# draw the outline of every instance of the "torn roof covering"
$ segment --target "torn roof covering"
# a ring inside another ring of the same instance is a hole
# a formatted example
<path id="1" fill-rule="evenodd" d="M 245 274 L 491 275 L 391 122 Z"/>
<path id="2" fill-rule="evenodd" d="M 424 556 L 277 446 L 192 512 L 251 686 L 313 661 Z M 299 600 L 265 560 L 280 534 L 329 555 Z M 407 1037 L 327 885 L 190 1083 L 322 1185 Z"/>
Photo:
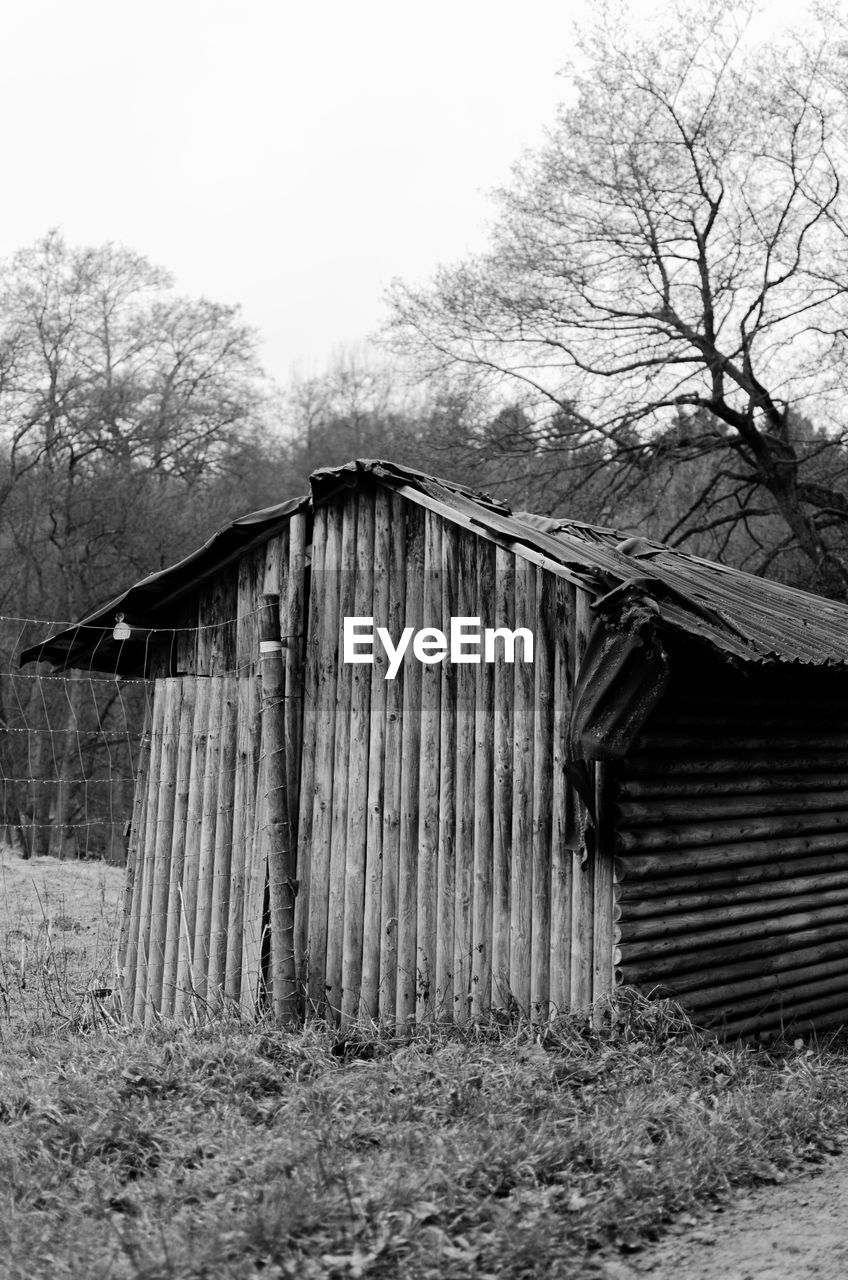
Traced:
<path id="1" fill-rule="evenodd" d="M 646 540 L 579 522 L 512 511 L 506 504 L 464 486 L 385 461 L 357 460 L 338 467 L 325 468 L 311 475 L 311 494 L 234 520 L 181 562 L 146 578 L 68 628 L 24 652 L 20 661 L 45 660 L 63 667 L 79 665 L 124 673 L 140 669 L 142 645 L 112 639 L 117 612 L 149 642 L 150 631 L 169 629 L 169 606 L 239 555 L 270 537 L 295 513 L 322 505 L 341 489 L 383 484 L 488 536 L 501 545 L 522 551 L 593 593 L 595 613 L 616 630 L 644 630 L 646 625 L 700 640 L 727 662 L 848 666 L 848 606 Z"/>

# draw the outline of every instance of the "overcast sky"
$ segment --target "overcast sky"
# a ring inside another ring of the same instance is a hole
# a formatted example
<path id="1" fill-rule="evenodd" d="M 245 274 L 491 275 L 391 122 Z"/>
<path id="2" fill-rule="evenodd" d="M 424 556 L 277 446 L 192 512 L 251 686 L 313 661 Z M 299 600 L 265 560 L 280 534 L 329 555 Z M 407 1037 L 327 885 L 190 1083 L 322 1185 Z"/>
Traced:
<path id="1" fill-rule="evenodd" d="M 241 304 L 246 318 L 261 333 L 265 366 L 277 378 L 320 371 L 340 346 L 360 343 L 380 322 L 382 291 L 394 275 L 416 280 L 484 243 L 488 190 L 505 180 L 522 149 L 539 143 L 566 86 L 557 73 L 569 56 L 573 20 L 584 6 L 564 0 L 434 0 L 415 6 L 396 0 L 298 0 L 151 0 L 139 7 L 108 0 L 21 0 L 16 14 L 6 0 L 0 55 L 4 196 L 0 210 L 0 256 L 5 257 L 57 226 L 77 245 L 120 241 L 172 272 L 181 293 Z"/>
<path id="2" fill-rule="evenodd" d="M 4 194 L 0 214 L 0 256 L 4 257 L 58 226 L 74 244 L 120 241 L 171 271 L 181 292 L 242 304 L 245 318 L 262 333 L 265 368 L 283 381 L 293 368 L 318 372 L 341 344 L 359 343 L 380 320 L 382 291 L 394 274 L 416 279 L 482 243 L 487 190 L 506 178 L 521 149 L 538 142 L 564 88 L 556 73 L 567 57 L 575 5 L 559 0 L 525 0 L 521 6 L 489 0 L 434 0 L 415 6 L 392 0 L 311 3 L 286 0 L 149 0 L 143 7 L 102 0 L 22 0 L 16 14 L 5 4 L 0 69 Z"/>

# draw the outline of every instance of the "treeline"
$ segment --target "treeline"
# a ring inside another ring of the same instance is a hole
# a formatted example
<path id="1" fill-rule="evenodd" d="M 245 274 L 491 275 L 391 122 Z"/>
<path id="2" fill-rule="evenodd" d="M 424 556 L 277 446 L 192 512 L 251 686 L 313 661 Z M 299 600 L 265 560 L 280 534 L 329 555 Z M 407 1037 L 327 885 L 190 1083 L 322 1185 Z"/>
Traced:
<path id="1" fill-rule="evenodd" d="M 256 339 L 235 308 L 177 296 L 166 275 L 135 253 L 112 246 L 75 248 L 53 233 L 0 266 L 0 654 L 0 775 L 2 820 L 26 853 L 122 857 L 145 698 L 144 685 L 83 672 L 58 680 L 45 664 L 19 671 L 19 654 L 57 624 L 68 624 L 137 580 L 183 557 L 229 519 L 306 491 L 311 471 L 355 457 L 384 457 L 488 491 L 520 510 L 554 514 L 670 541 L 684 550 L 821 590 L 767 486 L 737 457 L 730 427 L 704 409 L 682 409 L 652 434 L 625 426 L 606 439 L 568 401 L 542 412 L 532 398 L 463 371 L 411 381 L 408 369 L 379 354 L 340 355 L 323 373 L 275 388 L 260 368 Z M 843 443 L 799 416 L 789 415 L 788 427 L 806 479 L 844 485 L 848 454 Z M 821 530 L 838 549 L 845 523 L 821 517 Z"/>

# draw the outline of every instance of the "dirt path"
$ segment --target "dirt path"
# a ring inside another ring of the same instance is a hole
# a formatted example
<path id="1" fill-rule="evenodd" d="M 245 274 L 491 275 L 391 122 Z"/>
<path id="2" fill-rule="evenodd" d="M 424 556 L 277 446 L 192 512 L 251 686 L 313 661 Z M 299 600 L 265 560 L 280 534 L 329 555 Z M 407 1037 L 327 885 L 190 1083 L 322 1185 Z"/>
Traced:
<path id="1" fill-rule="evenodd" d="M 800 1175 L 779 1186 L 747 1192 L 723 1213 L 710 1213 L 698 1223 L 627 1260 L 609 1260 L 606 1265 L 608 1280 L 628 1280 L 646 1276 L 653 1280 L 814 1280 L 848 1280 L 848 1159 L 844 1156 L 826 1163 L 815 1175 Z"/>

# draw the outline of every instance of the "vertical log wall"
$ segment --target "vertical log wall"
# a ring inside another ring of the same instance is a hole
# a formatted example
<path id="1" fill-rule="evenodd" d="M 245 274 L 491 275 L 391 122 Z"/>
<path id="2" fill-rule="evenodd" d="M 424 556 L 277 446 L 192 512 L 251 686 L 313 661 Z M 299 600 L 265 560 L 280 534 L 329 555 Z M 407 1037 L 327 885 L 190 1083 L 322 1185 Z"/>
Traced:
<path id="1" fill-rule="evenodd" d="M 160 647 L 132 841 L 135 852 L 125 931 L 124 1002 L 139 1021 L 169 1014 L 192 1018 L 227 1006 L 253 1012 L 267 987 L 269 962 L 267 786 L 259 682 L 258 610 L 263 593 L 279 594 L 284 632 L 285 767 L 291 828 L 298 852 L 294 958 L 305 1011 L 345 1023 L 361 1018 L 394 1020 L 467 1019 L 501 1006 L 540 1019 L 593 1002 L 612 983 L 612 874 L 586 837 L 586 816 L 564 778 L 566 732 L 576 669 L 590 620 L 580 591 L 544 568 L 402 495 L 380 488 L 348 490 L 315 510 L 310 548 L 305 516 L 201 586 L 187 607 L 184 627 Z M 387 679 L 387 654 L 375 643 L 373 666 L 342 662 L 343 617 L 371 617 L 397 641 L 405 627 L 449 629 L 451 617 L 479 617 L 480 627 L 529 628 L 535 640 L 534 663 L 507 662 L 501 640 L 493 663 L 420 662 L 409 650 L 395 679 Z"/>
<path id="2" fill-rule="evenodd" d="M 285 662 L 281 742 L 299 756 L 303 703 L 304 589 L 306 516 L 298 513 L 284 530 L 221 571 L 195 591 L 183 609 L 183 627 L 152 637 L 152 697 L 135 796 L 123 935 L 123 995 L 125 1011 L 148 1023 L 159 1015 L 195 1018 L 226 1006 L 253 1011 L 267 986 L 269 955 L 267 884 L 270 835 L 263 811 L 265 773 L 259 679 L 259 611 L 264 592 L 280 596 Z M 296 821 L 298 775 L 288 778 L 290 820 Z"/>
<path id="3" fill-rule="evenodd" d="M 345 1023 L 358 1018 L 466 1020 L 496 1007 L 512 1007 L 542 1019 L 578 1004 L 584 1007 L 612 986 L 611 863 L 605 880 L 585 851 L 584 818 L 564 777 L 565 738 L 578 649 L 589 620 L 576 588 L 538 566 L 393 492 L 362 490 L 335 499 L 315 512 L 299 820 L 299 951 L 309 1011 Z M 387 680 L 384 648 L 376 642 L 373 666 L 342 663 L 342 618 L 371 617 L 397 641 L 404 627 L 450 629 L 450 617 L 480 617 L 482 627 L 528 627 L 536 639 L 534 664 L 507 663 L 499 641 L 494 664 L 421 663 L 409 650 L 395 679 Z M 572 921 L 575 911 L 584 934 L 580 947 L 573 946 Z M 610 954 L 595 954 L 596 917 L 606 914 L 597 935 Z M 582 891 L 572 902 L 575 875 Z"/>
<path id="4" fill-rule="evenodd" d="M 848 701 L 799 672 L 744 683 L 727 675 L 713 683 L 700 670 L 696 679 L 679 677 L 625 764 L 615 785 L 619 826 L 615 864 L 617 980 L 674 994 L 703 1021 L 716 1023 L 731 1033 L 838 1025 L 848 1020 Z"/>

